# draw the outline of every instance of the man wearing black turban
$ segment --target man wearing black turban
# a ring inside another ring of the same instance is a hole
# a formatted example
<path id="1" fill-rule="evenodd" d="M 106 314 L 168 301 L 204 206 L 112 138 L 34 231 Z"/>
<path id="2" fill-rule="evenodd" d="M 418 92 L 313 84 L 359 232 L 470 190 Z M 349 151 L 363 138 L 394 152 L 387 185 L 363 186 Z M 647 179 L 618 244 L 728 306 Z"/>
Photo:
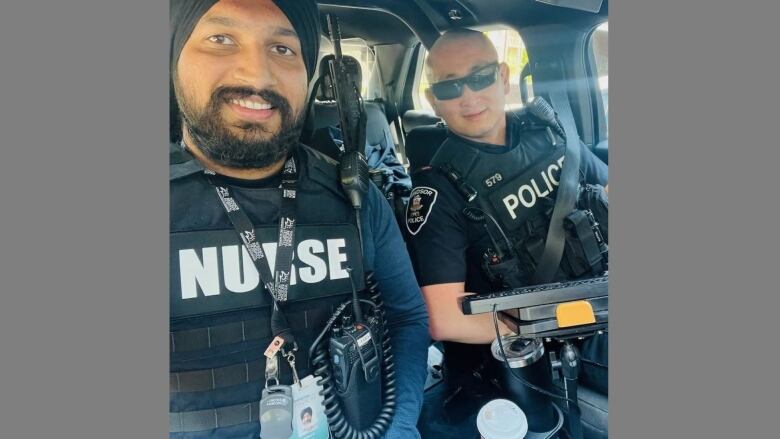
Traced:
<path id="1" fill-rule="evenodd" d="M 320 29 L 316 4 L 310 1 L 280 0 L 261 2 L 239 2 L 204 0 L 171 0 L 171 141 L 182 139 L 181 122 L 185 120 L 183 138 L 197 144 L 203 156 L 219 165 L 241 168 L 265 168 L 286 156 L 297 143 L 302 122 L 307 81 L 313 76 L 318 54 Z M 241 14 L 247 18 L 244 22 L 219 21 L 225 13 Z M 263 59 L 257 60 L 257 49 L 266 44 L 277 44 Z M 251 77 L 254 68 L 262 68 L 267 73 L 259 77 Z M 222 69 L 202 69 L 200 63 L 219 65 Z M 257 26 L 258 20 L 266 21 L 269 26 Z"/>
<path id="2" fill-rule="evenodd" d="M 170 170 L 170 314 L 170 370 L 171 374 L 170 437 L 180 439 L 213 438 L 257 438 L 261 436 L 259 405 L 266 379 L 264 352 L 281 333 L 287 353 L 297 344 L 295 367 L 301 379 L 313 372 L 308 360 L 309 348 L 337 303 L 352 296 L 347 268 L 352 268 L 360 290 L 363 280 L 361 274 L 371 272 L 383 299 L 395 364 L 396 411 L 385 438 L 419 438 L 416 424 L 422 402 L 429 339 L 427 314 L 399 229 L 388 204 L 373 184 L 364 198 L 360 221 L 363 237 L 361 249 L 354 212 L 338 183 L 336 164 L 299 142 L 308 87 L 317 63 L 320 33 L 319 15 L 314 0 L 170 0 L 171 165 Z M 292 369 L 284 358 L 279 360 L 279 382 L 292 385 Z M 280 312 L 271 312 L 271 295 L 280 300 Z M 286 342 L 291 333 L 296 343 Z"/>

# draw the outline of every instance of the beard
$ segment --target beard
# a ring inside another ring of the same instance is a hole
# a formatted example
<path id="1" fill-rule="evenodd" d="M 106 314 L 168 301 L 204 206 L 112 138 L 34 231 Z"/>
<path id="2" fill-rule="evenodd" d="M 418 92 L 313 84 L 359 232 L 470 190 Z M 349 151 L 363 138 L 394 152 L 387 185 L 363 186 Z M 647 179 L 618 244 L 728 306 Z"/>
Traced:
<path id="1" fill-rule="evenodd" d="M 258 169 L 268 167 L 286 158 L 294 151 L 298 144 L 303 124 L 303 112 L 294 113 L 286 98 L 274 91 L 266 89 L 258 90 L 242 87 L 220 87 L 213 92 L 205 108 L 197 110 L 183 94 L 179 84 L 175 84 L 178 101 L 182 116 L 184 128 L 197 148 L 210 160 L 223 166 L 239 169 Z M 241 99 L 252 95 L 257 95 L 276 108 L 280 115 L 281 120 L 278 132 L 274 134 L 266 124 L 251 122 L 232 123 L 233 131 L 220 114 L 222 105 L 229 103 L 231 99 Z"/>

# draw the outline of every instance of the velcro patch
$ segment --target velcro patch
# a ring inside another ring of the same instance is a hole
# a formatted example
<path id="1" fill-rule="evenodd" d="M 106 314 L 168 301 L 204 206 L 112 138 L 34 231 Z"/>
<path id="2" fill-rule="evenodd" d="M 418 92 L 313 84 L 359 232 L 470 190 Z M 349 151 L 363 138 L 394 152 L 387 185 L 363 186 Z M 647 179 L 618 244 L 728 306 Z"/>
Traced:
<path id="1" fill-rule="evenodd" d="M 429 187 L 420 186 L 413 189 L 410 195 L 406 213 L 406 226 L 408 230 L 412 235 L 416 235 L 425 223 L 434 205 L 438 194 L 437 190 Z"/>

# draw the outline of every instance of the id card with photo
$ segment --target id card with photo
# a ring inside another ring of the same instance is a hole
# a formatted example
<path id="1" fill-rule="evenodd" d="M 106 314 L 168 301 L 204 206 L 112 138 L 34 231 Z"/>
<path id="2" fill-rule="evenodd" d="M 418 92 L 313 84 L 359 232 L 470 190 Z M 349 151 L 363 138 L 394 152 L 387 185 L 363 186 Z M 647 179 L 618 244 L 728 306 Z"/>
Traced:
<path id="1" fill-rule="evenodd" d="M 301 380 L 301 386 L 292 385 L 293 407 L 293 433 L 290 439 L 328 439 L 330 435 L 328 427 L 327 419 L 324 412 L 323 398 L 319 393 L 323 388 L 316 383 L 316 379 L 313 375 L 309 375 Z"/>

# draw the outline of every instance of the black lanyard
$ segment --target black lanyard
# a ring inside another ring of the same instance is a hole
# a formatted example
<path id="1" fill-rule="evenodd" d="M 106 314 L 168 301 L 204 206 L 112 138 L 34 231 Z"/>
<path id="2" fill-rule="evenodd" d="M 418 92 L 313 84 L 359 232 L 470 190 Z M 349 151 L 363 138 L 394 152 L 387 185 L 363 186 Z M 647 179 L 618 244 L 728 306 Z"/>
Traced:
<path id="1" fill-rule="evenodd" d="M 294 338 L 291 332 L 288 322 L 281 309 L 281 304 L 287 301 L 292 266 L 294 237 L 296 221 L 296 187 L 298 174 L 295 159 L 291 157 L 285 161 L 282 175 L 279 226 L 274 272 L 270 271 L 268 260 L 260 242 L 258 242 L 254 226 L 244 211 L 242 211 L 232 194 L 229 187 L 220 183 L 215 177 L 215 172 L 207 169 L 204 173 L 210 182 L 215 188 L 218 196 L 229 218 L 255 265 L 266 289 L 272 297 L 274 303 L 271 322 L 271 327 L 274 337 L 278 336 L 283 338 L 286 344 L 294 345 Z"/>

